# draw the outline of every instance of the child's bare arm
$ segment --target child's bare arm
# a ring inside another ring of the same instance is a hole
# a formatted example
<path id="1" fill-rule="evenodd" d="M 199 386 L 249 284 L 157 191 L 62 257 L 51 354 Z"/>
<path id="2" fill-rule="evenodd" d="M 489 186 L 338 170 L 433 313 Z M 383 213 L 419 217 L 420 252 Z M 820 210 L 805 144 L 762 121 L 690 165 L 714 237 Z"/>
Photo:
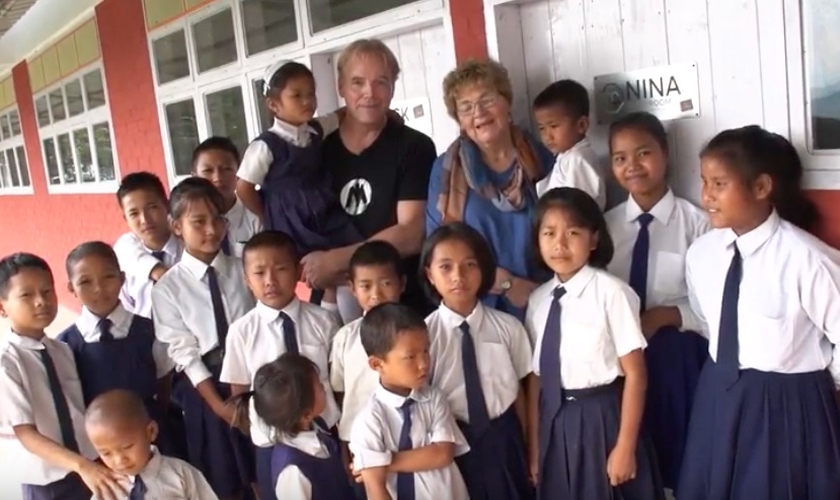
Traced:
<path id="1" fill-rule="evenodd" d="M 250 211 L 262 220 L 264 212 L 260 196 L 256 189 L 256 185 L 243 179 L 239 178 L 237 181 L 236 194 L 248 210 Z"/>
<path id="2" fill-rule="evenodd" d="M 439 442 L 418 448 L 395 453 L 393 455 L 393 459 L 387 471 L 394 473 L 403 472 L 411 473 L 444 468 L 453 462 L 455 445 L 450 442 Z"/>
<path id="3" fill-rule="evenodd" d="M 375 467 L 361 470 L 361 474 L 365 487 L 368 500 L 392 500 L 387 488 L 387 481 L 388 467 Z"/>

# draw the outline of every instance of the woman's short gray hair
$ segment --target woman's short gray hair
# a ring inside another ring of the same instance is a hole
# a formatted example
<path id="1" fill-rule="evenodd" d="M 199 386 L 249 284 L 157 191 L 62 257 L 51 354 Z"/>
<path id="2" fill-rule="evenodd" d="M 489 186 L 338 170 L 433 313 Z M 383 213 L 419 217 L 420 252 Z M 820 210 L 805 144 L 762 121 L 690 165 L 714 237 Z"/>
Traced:
<path id="1" fill-rule="evenodd" d="M 337 63 L 337 68 L 339 80 L 343 78 L 344 74 L 344 70 L 349 61 L 355 56 L 361 54 L 381 57 L 384 62 L 391 72 L 392 82 L 396 82 L 401 70 L 399 63 L 393 52 L 385 43 L 378 39 L 360 39 L 353 42 L 341 51 Z"/>

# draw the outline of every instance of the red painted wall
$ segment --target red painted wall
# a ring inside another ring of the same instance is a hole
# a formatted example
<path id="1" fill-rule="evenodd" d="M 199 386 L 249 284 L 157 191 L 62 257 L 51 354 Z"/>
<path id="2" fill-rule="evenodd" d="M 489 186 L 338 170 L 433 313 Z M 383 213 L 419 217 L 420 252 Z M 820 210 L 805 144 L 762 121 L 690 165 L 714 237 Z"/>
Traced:
<path id="1" fill-rule="evenodd" d="M 449 7 L 453 28 L 456 60 L 460 62 L 468 58 L 484 58 L 488 55 L 483 7 L 483 0 L 450 0 Z"/>
<path id="2" fill-rule="evenodd" d="M 830 245 L 836 248 L 840 248 L 840 209 L 840 191 L 819 190 L 807 191 L 808 196 L 817 204 L 821 217 L 820 225 L 815 232 L 816 235 Z"/>

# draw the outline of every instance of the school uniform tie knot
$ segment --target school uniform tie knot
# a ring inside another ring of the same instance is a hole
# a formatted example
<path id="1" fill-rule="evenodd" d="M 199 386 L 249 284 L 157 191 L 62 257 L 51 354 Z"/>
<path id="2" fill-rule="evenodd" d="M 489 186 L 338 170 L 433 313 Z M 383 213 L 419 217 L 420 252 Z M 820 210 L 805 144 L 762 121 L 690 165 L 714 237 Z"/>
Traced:
<path id="1" fill-rule="evenodd" d="M 646 308 L 648 269 L 648 263 L 650 247 L 650 239 L 648 226 L 655 219 L 650 213 L 644 212 L 637 217 L 636 219 L 639 224 L 639 230 L 636 241 L 633 248 L 631 264 L 629 284 L 639 297 L 642 313 Z"/>
<path id="2" fill-rule="evenodd" d="M 720 366 L 724 385 L 728 388 L 737 381 L 739 374 L 739 338 L 738 311 L 739 291 L 743 268 L 741 254 L 735 242 L 733 256 L 725 279 L 718 336 L 717 357 L 717 362 Z"/>
<path id="3" fill-rule="evenodd" d="M 100 333 L 100 341 L 104 342 L 108 342 L 114 340 L 114 337 L 111 330 L 113 323 L 109 318 L 104 318 L 99 322 L 98 326 Z"/>
<path id="4" fill-rule="evenodd" d="M 147 492 L 147 488 L 142 478 L 138 475 L 134 478 L 134 483 L 129 495 L 129 500 L 144 500 L 145 496 Z"/>
<path id="5" fill-rule="evenodd" d="M 477 364 L 477 358 L 474 341 L 470 331 L 470 325 L 465 321 L 458 326 L 462 333 L 462 361 L 470 428 L 470 432 L 480 436 L 489 427 L 490 419 L 481 383 L 481 379 Z"/>
<path id="6" fill-rule="evenodd" d="M 562 404 L 562 384 L 560 358 L 561 334 L 561 310 L 560 299 L 565 295 L 566 291 L 564 287 L 558 287 L 553 290 L 551 303 L 547 317 L 542 340 L 539 362 L 540 371 L 541 391 L 547 417 L 552 418 L 559 411 Z"/>
<path id="7" fill-rule="evenodd" d="M 560 286 L 555 288 L 552 293 L 553 294 L 553 298 L 555 301 L 559 301 L 566 293 L 566 291 L 564 287 Z"/>
<path id="8" fill-rule="evenodd" d="M 281 311 L 278 316 L 282 323 L 284 344 L 286 348 L 286 352 L 297 354 L 299 354 L 299 348 L 297 340 L 295 324 L 289 315 Z"/>
<path id="9" fill-rule="evenodd" d="M 166 252 L 161 250 L 162 251 L 153 251 L 151 252 L 152 256 L 163 264 L 164 263 L 165 263 Z"/>
<path id="10" fill-rule="evenodd" d="M 403 404 L 399 409 L 403 418 L 403 421 L 399 437 L 398 450 L 403 451 L 409 450 L 413 448 L 411 433 L 412 420 L 411 415 L 411 408 L 415 401 L 410 398 L 406 398 Z M 415 500 L 414 473 L 397 473 L 397 495 L 396 500 Z"/>

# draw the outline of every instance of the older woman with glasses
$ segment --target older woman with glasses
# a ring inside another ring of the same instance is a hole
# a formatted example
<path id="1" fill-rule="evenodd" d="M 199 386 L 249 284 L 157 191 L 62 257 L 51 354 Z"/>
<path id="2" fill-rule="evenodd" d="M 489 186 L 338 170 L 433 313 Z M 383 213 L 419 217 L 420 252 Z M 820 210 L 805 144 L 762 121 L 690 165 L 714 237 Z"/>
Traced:
<path id="1" fill-rule="evenodd" d="M 535 184 L 549 173 L 554 161 L 552 154 L 534 137 L 511 123 L 510 110 L 512 91 L 507 72 L 498 62 L 469 60 L 461 64 L 444 78 L 444 98 L 448 112 L 459 124 L 461 133 L 444 154 L 437 159 L 432 169 L 426 213 L 426 235 L 442 224 L 461 221 L 478 230 L 490 244 L 497 261 L 496 279 L 485 304 L 523 319 L 528 297 L 536 286 L 537 276 L 531 257 L 530 214 L 537 200 Z"/>

